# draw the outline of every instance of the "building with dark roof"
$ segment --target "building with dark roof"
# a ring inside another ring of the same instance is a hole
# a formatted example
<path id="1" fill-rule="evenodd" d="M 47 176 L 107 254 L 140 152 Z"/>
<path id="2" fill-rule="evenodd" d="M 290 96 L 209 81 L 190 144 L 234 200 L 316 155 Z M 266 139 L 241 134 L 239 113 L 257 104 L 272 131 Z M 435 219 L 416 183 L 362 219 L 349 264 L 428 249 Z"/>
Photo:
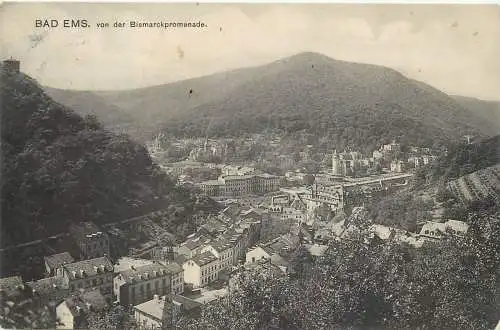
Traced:
<path id="1" fill-rule="evenodd" d="M 103 295 L 108 296 L 112 296 L 112 290 L 114 271 L 113 265 L 107 257 L 100 257 L 98 258 L 90 259 L 64 265 L 63 268 L 63 277 L 71 292 L 90 289 L 100 289 Z"/>
<path id="2" fill-rule="evenodd" d="M 91 259 L 106 256 L 110 256 L 109 236 L 91 222 L 81 222 L 81 223 L 72 225 L 69 230 L 80 251 L 79 259 Z"/>
<path id="3" fill-rule="evenodd" d="M 33 299 L 44 305 L 54 305 L 59 303 L 63 300 L 70 294 L 68 286 L 63 277 L 59 276 L 50 277 L 41 279 L 35 281 L 27 282 L 26 286 L 31 289 L 32 293 Z"/>
<path id="4" fill-rule="evenodd" d="M 134 315 L 138 326 L 145 329 L 159 329 L 165 326 L 164 322 L 168 317 L 168 316 L 175 318 L 179 316 L 179 314 L 187 314 L 191 315 L 200 312 L 202 304 L 201 303 L 183 296 L 175 295 L 165 296 L 161 297 L 156 295 L 152 299 L 134 307 Z M 167 315 L 165 308 L 171 308 L 170 315 Z"/>
<path id="5" fill-rule="evenodd" d="M 172 293 L 179 294 L 184 291 L 184 270 L 178 263 L 172 263 L 165 264 L 156 262 L 151 264 L 138 267 L 134 267 L 122 271 L 113 279 L 114 285 L 113 289 L 118 301 L 122 305 L 136 305 L 149 300 L 155 295 L 162 295 Z"/>
<path id="6" fill-rule="evenodd" d="M 47 275 L 52 276 L 62 276 L 62 266 L 69 263 L 73 263 L 75 261 L 71 254 L 67 252 L 62 252 L 64 253 L 60 253 L 44 257 L 44 261 Z"/>
<path id="7" fill-rule="evenodd" d="M 188 258 L 192 258 L 194 255 L 198 254 L 205 245 L 212 240 L 204 235 L 197 234 L 189 238 L 178 246 L 173 249 L 175 253 L 184 255 Z"/>

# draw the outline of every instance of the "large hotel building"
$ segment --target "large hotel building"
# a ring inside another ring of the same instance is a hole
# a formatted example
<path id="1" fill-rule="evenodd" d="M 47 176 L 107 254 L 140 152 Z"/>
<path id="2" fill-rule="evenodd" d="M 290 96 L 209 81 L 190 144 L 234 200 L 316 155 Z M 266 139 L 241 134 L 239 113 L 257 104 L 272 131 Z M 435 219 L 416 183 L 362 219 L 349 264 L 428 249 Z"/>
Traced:
<path id="1" fill-rule="evenodd" d="M 204 181 L 198 185 L 202 192 L 208 196 L 239 196 L 243 195 L 267 193 L 279 190 L 280 186 L 281 177 L 268 174 L 257 174 L 255 175 L 231 175 L 221 176 L 216 180 Z"/>

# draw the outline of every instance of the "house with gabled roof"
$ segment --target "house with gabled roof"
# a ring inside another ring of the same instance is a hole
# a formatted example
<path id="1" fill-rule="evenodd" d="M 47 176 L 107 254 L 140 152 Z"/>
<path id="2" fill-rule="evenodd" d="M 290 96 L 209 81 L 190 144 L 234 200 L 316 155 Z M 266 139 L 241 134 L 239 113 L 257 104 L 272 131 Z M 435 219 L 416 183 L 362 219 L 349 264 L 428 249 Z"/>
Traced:
<path id="1" fill-rule="evenodd" d="M 210 251 L 205 251 L 184 262 L 182 266 L 184 270 L 184 282 L 191 284 L 195 288 L 204 286 L 218 279 L 219 271 L 219 258 L 214 254 Z"/>
<path id="2" fill-rule="evenodd" d="M 62 266 L 66 264 L 72 263 L 75 261 L 69 252 L 65 252 L 56 254 L 44 257 L 44 261 L 46 270 L 46 274 L 49 276 L 62 276 Z"/>

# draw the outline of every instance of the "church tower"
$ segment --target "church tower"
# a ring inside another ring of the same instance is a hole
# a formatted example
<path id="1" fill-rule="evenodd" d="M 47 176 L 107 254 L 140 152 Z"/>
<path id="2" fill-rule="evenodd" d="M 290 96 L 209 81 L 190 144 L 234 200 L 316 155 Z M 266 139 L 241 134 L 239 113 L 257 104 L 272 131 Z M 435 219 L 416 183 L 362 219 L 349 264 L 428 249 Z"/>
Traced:
<path id="1" fill-rule="evenodd" d="M 340 161 L 339 155 L 337 154 L 336 150 L 335 150 L 332 157 L 332 174 L 335 175 L 341 176 L 342 175 L 342 171 Z"/>

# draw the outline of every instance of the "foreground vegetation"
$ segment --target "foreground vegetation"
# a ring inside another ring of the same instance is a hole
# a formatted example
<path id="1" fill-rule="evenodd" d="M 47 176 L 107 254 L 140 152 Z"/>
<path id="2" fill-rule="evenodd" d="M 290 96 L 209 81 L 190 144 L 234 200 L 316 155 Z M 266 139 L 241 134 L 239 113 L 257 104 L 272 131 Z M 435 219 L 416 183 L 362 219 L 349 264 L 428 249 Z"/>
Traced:
<path id="1" fill-rule="evenodd" d="M 350 329 L 369 326 L 387 329 L 491 329 L 499 318 L 499 302 L 495 295 L 499 278 L 500 256 L 500 223 L 498 213 L 471 215 L 469 234 L 464 239 L 451 237 L 439 243 L 426 245 L 419 250 L 392 242 L 384 242 L 376 237 L 367 241 L 365 233 L 358 233 L 346 240 L 331 243 L 325 255 L 291 278 L 263 272 L 244 273 L 239 277 L 238 287 L 226 298 L 206 307 L 201 317 L 193 320 L 182 320 L 178 322 L 178 328 L 228 329 Z M 294 263 L 300 265 L 309 264 L 300 258 Z"/>

